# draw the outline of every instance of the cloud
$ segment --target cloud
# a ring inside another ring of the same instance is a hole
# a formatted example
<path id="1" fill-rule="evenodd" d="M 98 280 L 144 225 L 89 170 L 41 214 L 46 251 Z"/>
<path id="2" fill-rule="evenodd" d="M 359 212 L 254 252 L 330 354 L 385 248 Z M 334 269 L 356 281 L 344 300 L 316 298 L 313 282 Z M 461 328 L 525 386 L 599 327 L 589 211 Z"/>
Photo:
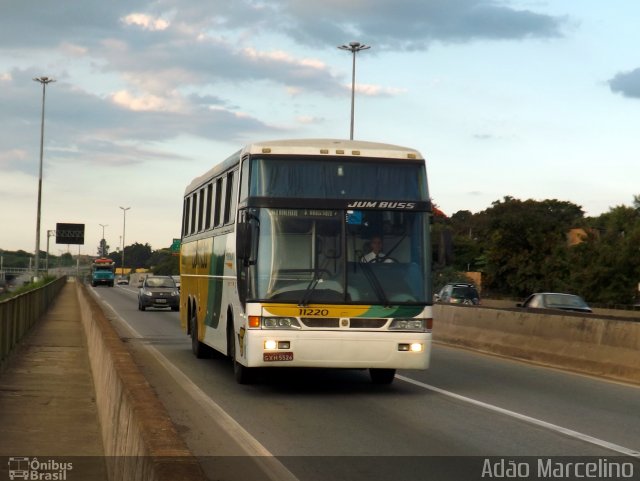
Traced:
<path id="1" fill-rule="evenodd" d="M 386 0 L 374 0 L 346 2 L 339 0 L 326 0 L 322 2 L 301 2 L 297 0 L 282 0 L 274 2 L 282 20 L 280 29 L 298 41 L 311 45 L 332 45 L 341 40 L 347 41 L 356 38 L 370 42 L 378 50 L 424 50 L 434 41 L 447 42 L 469 42 L 477 39 L 510 40 L 534 37 L 549 38 L 562 36 L 561 30 L 567 19 L 509 7 L 507 3 L 485 0 L 397 0 L 393 2 Z"/>
<path id="2" fill-rule="evenodd" d="M 236 95 L 246 86 L 276 85 L 290 96 L 305 100 L 311 94 L 342 96 L 351 89 L 342 73 L 337 75 L 326 62 L 307 54 L 297 56 L 300 44 L 335 50 L 338 44 L 357 39 L 373 43 L 374 51 L 425 49 L 433 42 L 468 42 L 478 39 L 520 39 L 530 37 L 559 37 L 565 19 L 514 8 L 494 0 L 371 0 L 307 2 L 292 0 L 205 2 L 198 0 L 159 0 L 139 2 L 134 9 L 124 0 L 108 3 L 67 0 L 50 12 L 33 2 L 6 2 L 0 22 L 0 52 L 6 58 L 47 58 L 45 71 L 19 67 L 0 73 L 2 114 L 12 120 L 0 132 L 0 157 L 4 168 L 31 173 L 39 141 L 40 95 L 30 78 L 43 74 L 55 76 L 59 81 L 47 90 L 45 149 L 57 149 L 54 155 L 84 158 L 89 162 L 123 163 L 147 158 L 146 144 L 165 141 L 185 135 L 226 142 L 282 132 L 279 128 L 255 116 L 255 112 Z M 358 95 L 388 97 L 405 94 L 403 89 L 358 83 Z M 260 47 L 261 35 L 287 36 L 299 43 L 289 49 Z M 89 68 L 99 88 L 89 81 L 82 86 L 75 81 L 79 65 L 83 73 Z M 312 113 L 298 112 L 297 125 L 321 122 Z M 101 79 L 116 80 L 112 86 Z M 128 156 L 126 146 L 136 153 Z M 620 81 L 611 82 L 614 90 Z"/>
<path id="3" fill-rule="evenodd" d="M 122 18 L 122 22 L 127 25 L 133 25 L 141 27 L 145 30 L 156 31 L 161 31 L 167 29 L 170 25 L 169 21 L 162 18 L 155 18 L 150 15 L 139 13 L 133 13 Z"/>
<path id="4" fill-rule="evenodd" d="M 148 149 L 147 145 L 164 142 L 185 135 L 223 141 L 238 141 L 246 137 L 272 135 L 282 131 L 253 116 L 238 112 L 225 101 L 217 97 L 192 94 L 186 95 L 176 91 L 160 96 L 121 90 L 106 96 L 100 96 L 71 85 L 63 76 L 47 88 L 45 122 L 45 158 L 54 162 L 82 160 L 85 165 L 96 164 L 124 165 L 158 158 L 159 152 Z M 37 174 L 40 136 L 41 90 L 31 79 L 38 74 L 35 70 L 16 70 L 3 74 L 0 96 L 3 115 L 11 119 L 0 131 L 0 166 L 3 172 L 10 171 Z"/>
<path id="5" fill-rule="evenodd" d="M 640 98 L 640 67 L 630 72 L 623 72 L 619 73 L 612 79 L 608 82 L 611 90 L 616 93 L 618 93 L 626 97 L 636 98 Z"/>
<path id="6" fill-rule="evenodd" d="M 179 110 L 179 105 L 172 105 L 169 99 L 153 95 L 148 95 L 136 96 L 129 92 L 124 90 L 122 90 L 114 93 L 111 97 L 114 103 L 125 108 L 135 111 L 175 111 Z"/>
<path id="7" fill-rule="evenodd" d="M 301 115 L 296 117 L 296 121 L 301 124 L 305 124 L 307 125 L 314 124 L 318 124 L 323 122 L 326 120 L 323 118 L 306 115 Z"/>
<path id="8" fill-rule="evenodd" d="M 367 96 L 374 97 L 391 97 L 403 94 L 408 91 L 406 89 L 383 87 L 378 85 L 364 84 L 360 83 L 356 83 L 355 89 L 357 93 Z M 350 84 L 347 86 L 350 91 L 351 87 Z"/>
<path id="9" fill-rule="evenodd" d="M 494 135 L 490 134 L 474 134 L 473 137 L 474 139 L 483 141 L 486 140 L 492 140 L 496 138 Z"/>

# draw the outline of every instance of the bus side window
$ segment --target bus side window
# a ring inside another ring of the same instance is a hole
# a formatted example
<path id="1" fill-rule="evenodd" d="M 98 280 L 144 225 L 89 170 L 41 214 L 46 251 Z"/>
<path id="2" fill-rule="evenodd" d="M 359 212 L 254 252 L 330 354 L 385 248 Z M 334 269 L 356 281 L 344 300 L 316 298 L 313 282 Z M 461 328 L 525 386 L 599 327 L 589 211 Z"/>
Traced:
<path id="1" fill-rule="evenodd" d="M 204 204 L 204 197 L 205 189 L 203 188 L 201 189 L 200 190 L 199 196 L 198 217 L 198 232 L 202 231 L 203 227 Z"/>
<path id="2" fill-rule="evenodd" d="M 208 230 L 211 226 L 211 218 L 212 200 L 212 196 L 213 184 L 209 183 L 207 186 L 207 195 L 205 217 L 205 229 Z"/>
<path id="3" fill-rule="evenodd" d="M 234 198 L 233 194 L 234 188 L 234 172 L 232 171 L 227 174 L 226 185 L 225 199 L 224 208 L 224 218 L 223 223 L 226 225 L 230 223 L 231 217 L 231 213 L 234 202 Z"/>
<path id="4" fill-rule="evenodd" d="M 245 158 L 242 162 L 240 186 L 240 203 L 246 202 L 249 194 L 249 159 Z"/>
<path id="5" fill-rule="evenodd" d="M 195 233 L 196 227 L 196 223 L 197 201 L 197 193 L 192 194 L 192 200 L 191 221 L 190 232 L 191 234 Z"/>
<path id="6" fill-rule="evenodd" d="M 214 210 L 215 213 L 214 218 L 214 227 L 219 227 L 221 218 L 222 189 L 223 179 L 219 177 L 216 181 L 215 207 Z"/>
<path id="7" fill-rule="evenodd" d="M 190 208 L 190 197 L 186 197 L 184 201 L 183 218 L 183 224 L 182 233 L 183 237 L 187 235 L 188 235 L 189 218 Z"/>

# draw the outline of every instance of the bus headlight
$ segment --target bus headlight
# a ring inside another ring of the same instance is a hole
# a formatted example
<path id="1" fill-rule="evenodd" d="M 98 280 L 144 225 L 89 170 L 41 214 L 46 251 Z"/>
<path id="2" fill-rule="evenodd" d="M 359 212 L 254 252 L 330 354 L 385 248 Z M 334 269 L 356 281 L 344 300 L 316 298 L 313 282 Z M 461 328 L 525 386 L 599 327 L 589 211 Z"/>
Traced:
<path id="1" fill-rule="evenodd" d="M 389 327 L 390 330 L 395 330 L 418 331 L 425 331 L 426 327 L 426 319 L 394 319 Z"/>
<path id="2" fill-rule="evenodd" d="M 297 319 L 292 317 L 262 317 L 262 327 L 265 329 L 300 329 L 301 327 Z"/>

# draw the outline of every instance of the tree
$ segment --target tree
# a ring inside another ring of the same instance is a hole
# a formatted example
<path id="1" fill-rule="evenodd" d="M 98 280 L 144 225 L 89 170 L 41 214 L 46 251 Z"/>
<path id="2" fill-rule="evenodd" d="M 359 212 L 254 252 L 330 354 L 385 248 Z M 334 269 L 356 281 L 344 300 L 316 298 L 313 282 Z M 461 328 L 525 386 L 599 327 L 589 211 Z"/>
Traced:
<path id="1" fill-rule="evenodd" d="M 589 220 L 589 234 L 583 243 L 572 248 L 570 254 L 571 265 L 575 266 L 572 273 L 572 282 L 587 300 L 593 302 L 607 304 L 631 304 L 637 295 L 637 286 L 640 279 L 640 210 L 634 207 L 618 206 L 600 216 Z"/>
<path id="2" fill-rule="evenodd" d="M 72 254 L 68 252 L 63 254 L 60 256 L 60 266 L 72 266 L 74 263 Z"/>
<path id="3" fill-rule="evenodd" d="M 153 253 L 149 261 L 150 266 L 154 274 L 161 275 L 180 275 L 179 256 L 173 255 L 169 249 L 161 249 L 153 252 Z"/>
<path id="4" fill-rule="evenodd" d="M 99 244 L 97 252 L 98 256 L 103 257 L 107 257 L 109 253 L 109 247 L 111 247 L 107 244 L 105 239 L 101 239 L 100 243 Z"/>
<path id="5" fill-rule="evenodd" d="M 124 251 L 125 257 L 125 264 L 133 269 L 146 268 L 150 267 L 149 261 L 152 254 L 151 246 L 147 243 L 143 244 L 137 243 L 132 244 L 134 245 L 126 246 Z"/>
<path id="6" fill-rule="evenodd" d="M 640 195 L 635 195 L 632 207 L 618 206 L 597 217 L 585 219 L 582 209 L 574 204 L 553 199 L 540 201 L 529 200 L 523 201 L 510 197 L 494 202 L 490 208 L 477 214 L 464 211 L 456 212 L 444 227 L 453 233 L 453 271 L 465 271 L 468 265 L 485 272 L 483 287 L 494 293 L 514 297 L 522 297 L 534 291 L 555 291 L 579 294 L 591 303 L 611 304 L 629 304 L 638 298 L 637 286 L 640 281 Z M 568 230 L 579 227 L 585 231 L 585 237 L 580 244 L 569 246 L 567 240 Z M 439 270 L 433 273 L 436 280 L 441 279 L 446 272 Z"/>
<path id="7" fill-rule="evenodd" d="M 538 290 L 551 290 L 566 283 L 564 279 L 568 276 L 566 234 L 569 229 L 583 222 L 583 212 L 580 207 L 569 202 L 554 199 L 541 201 L 529 200 L 523 201 L 506 196 L 502 201 L 493 202 L 492 207 L 482 213 L 485 218 L 478 236 L 484 237 L 486 261 L 485 274 L 485 286 L 502 294 L 521 297 Z"/>

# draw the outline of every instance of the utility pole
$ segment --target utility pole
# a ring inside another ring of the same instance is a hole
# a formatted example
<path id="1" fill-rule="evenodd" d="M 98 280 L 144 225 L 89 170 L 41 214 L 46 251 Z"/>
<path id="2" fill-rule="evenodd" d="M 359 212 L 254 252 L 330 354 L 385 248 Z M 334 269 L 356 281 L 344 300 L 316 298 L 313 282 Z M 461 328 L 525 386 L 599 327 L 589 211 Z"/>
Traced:
<path id="1" fill-rule="evenodd" d="M 45 99 L 46 85 L 52 82 L 56 82 L 54 78 L 42 77 L 32 79 L 42 84 L 42 103 L 41 126 L 40 158 L 39 165 L 39 180 L 38 185 L 37 208 L 36 233 L 35 262 L 34 270 L 35 269 L 34 281 L 38 281 L 40 249 L 40 234 L 41 212 L 42 177 L 43 171 L 43 155 L 44 133 L 45 105 Z"/>

